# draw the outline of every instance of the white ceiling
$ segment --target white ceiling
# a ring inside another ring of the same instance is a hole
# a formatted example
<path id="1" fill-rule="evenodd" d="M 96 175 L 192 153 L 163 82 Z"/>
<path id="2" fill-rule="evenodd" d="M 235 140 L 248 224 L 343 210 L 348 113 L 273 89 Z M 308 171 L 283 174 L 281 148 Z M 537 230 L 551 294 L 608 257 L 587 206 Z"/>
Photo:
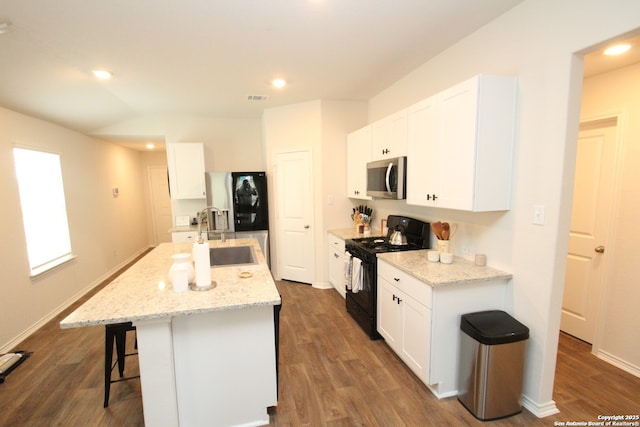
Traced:
<path id="1" fill-rule="evenodd" d="M 516 5 L 520 0 L 148 0 L 0 0 L 0 21 L 11 21 L 11 31 L 0 37 L 0 106 L 51 121 L 86 133 L 139 115 L 158 114 L 210 115 L 225 117 L 258 117 L 264 108 L 322 98 L 366 100 L 449 46 Z M 91 73 L 93 68 L 107 68 L 115 74 L 110 82 L 97 82 Z M 284 90 L 274 90 L 268 85 L 275 76 L 290 81 Z M 270 95 L 268 102 L 247 102 L 247 95 Z"/>
<path id="2" fill-rule="evenodd" d="M 0 22 L 11 22 L 10 31 L 0 35 L 0 106 L 59 124 L 89 134 L 101 128 L 135 117 L 158 114 L 227 117 L 259 117 L 264 108 L 323 98 L 334 99 L 367 100 L 429 59 L 511 8 L 523 0 L 118 0 L 0 0 Z M 90 71 L 96 68 L 106 68 L 115 74 L 109 82 L 98 82 Z M 269 84 L 274 77 L 283 77 L 290 83 L 283 90 L 272 89 Z M 265 102 L 246 100 L 249 95 L 265 95 L 271 97 Z"/>

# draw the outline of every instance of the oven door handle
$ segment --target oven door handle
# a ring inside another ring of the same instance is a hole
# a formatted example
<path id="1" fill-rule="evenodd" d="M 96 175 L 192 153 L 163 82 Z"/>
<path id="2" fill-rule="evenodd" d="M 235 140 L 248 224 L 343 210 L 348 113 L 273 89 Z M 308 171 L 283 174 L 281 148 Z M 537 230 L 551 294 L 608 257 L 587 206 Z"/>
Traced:
<path id="1" fill-rule="evenodd" d="M 387 192 L 391 193 L 390 178 L 391 173 L 394 165 L 393 166 L 393 162 L 390 162 L 387 168 L 385 180 L 385 183 Z"/>

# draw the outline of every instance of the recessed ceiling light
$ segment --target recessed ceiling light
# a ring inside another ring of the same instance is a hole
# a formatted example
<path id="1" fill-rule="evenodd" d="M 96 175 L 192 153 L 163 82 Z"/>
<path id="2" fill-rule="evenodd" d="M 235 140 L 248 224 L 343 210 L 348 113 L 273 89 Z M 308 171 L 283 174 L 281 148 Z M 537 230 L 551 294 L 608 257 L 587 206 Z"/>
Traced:
<path id="1" fill-rule="evenodd" d="M 613 56 L 622 54 L 628 51 L 631 47 L 631 45 L 627 44 L 618 44 L 620 45 L 615 45 L 606 49 L 604 53 L 606 55 Z"/>
<path id="2" fill-rule="evenodd" d="M 151 150 L 155 148 L 155 145 L 152 143 L 147 143 L 146 146 L 147 149 Z"/>
<path id="3" fill-rule="evenodd" d="M 286 87 L 286 81 L 283 79 L 281 79 L 277 78 L 279 79 L 274 79 L 272 82 L 272 86 L 278 88 L 283 88 L 285 85 Z"/>
<path id="4" fill-rule="evenodd" d="M 110 71 L 102 70 L 93 70 L 93 73 L 96 78 L 104 80 L 107 80 L 112 78 L 112 74 Z"/>

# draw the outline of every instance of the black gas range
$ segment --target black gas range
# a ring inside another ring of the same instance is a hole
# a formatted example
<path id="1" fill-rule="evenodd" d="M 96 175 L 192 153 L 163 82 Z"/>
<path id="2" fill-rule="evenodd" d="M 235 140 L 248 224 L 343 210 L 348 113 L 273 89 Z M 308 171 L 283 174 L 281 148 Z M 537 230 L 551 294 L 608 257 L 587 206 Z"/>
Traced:
<path id="1" fill-rule="evenodd" d="M 350 239 L 345 242 L 345 249 L 353 257 L 360 261 L 361 268 L 360 273 L 362 277 L 362 289 L 356 292 L 347 288 L 346 295 L 346 303 L 347 311 L 368 335 L 372 339 L 378 339 L 376 307 L 377 301 L 377 254 L 381 253 L 425 249 L 430 248 L 430 224 L 416 219 L 401 216 L 389 215 L 387 219 L 388 232 L 386 236 Z M 403 227 L 407 240 L 407 245 L 393 245 L 389 243 L 389 238 L 398 225 Z"/>

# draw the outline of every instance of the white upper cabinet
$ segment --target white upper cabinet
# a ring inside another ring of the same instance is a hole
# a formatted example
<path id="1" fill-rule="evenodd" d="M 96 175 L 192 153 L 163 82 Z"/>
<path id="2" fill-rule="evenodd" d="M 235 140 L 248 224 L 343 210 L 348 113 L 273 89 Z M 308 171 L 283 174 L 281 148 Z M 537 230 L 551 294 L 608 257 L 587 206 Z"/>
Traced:
<path id="1" fill-rule="evenodd" d="M 366 195 L 367 173 L 367 163 L 371 161 L 371 141 L 372 135 L 371 126 L 367 126 L 349 134 L 347 138 L 347 197 L 359 199 L 371 200 L 371 197 Z"/>
<path id="2" fill-rule="evenodd" d="M 516 93 L 516 81 L 515 77 L 480 75 L 461 83 L 409 108 L 408 125 L 407 204 L 471 211 L 493 211 L 508 210 L 510 206 L 512 155 L 514 136 Z"/>
<path id="3" fill-rule="evenodd" d="M 371 124 L 372 130 L 372 161 L 405 156 L 407 155 L 407 109 L 401 111 L 386 117 Z"/>
<path id="4" fill-rule="evenodd" d="M 433 192 L 433 187 L 440 181 L 440 145 L 438 141 L 438 127 L 436 123 L 436 96 L 426 99 L 408 108 L 408 140 L 409 138 L 407 161 L 407 184 L 406 195 L 408 204 L 421 205 L 432 205 L 432 197 L 427 191 Z"/>
<path id="5" fill-rule="evenodd" d="M 171 196 L 172 199 L 202 199 L 206 197 L 205 176 L 204 148 L 202 143 L 167 143 L 167 155 Z"/>

